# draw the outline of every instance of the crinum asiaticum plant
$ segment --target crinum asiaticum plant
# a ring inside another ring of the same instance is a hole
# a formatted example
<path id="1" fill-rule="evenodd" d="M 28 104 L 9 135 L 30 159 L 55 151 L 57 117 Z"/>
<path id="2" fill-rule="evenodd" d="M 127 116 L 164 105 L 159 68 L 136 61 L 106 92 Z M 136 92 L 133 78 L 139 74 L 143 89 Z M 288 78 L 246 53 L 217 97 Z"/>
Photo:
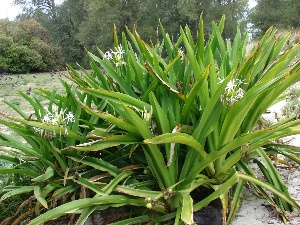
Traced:
<path id="1" fill-rule="evenodd" d="M 218 25 L 213 23 L 213 30 L 208 40 L 204 39 L 203 21 L 200 17 L 198 32 L 195 39 L 188 27 L 181 28 L 179 37 L 174 43 L 161 25 L 159 30 L 162 37 L 155 45 L 148 45 L 140 38 L 135 29 L 131 32 L 127 29 L 127 36 L 123 33 L 120 42 L 114 30 L 114 47 L 106 53 L 99 50 L 100 57 L 88 52 L 92 72 L 82 69 L 82 74 L 70 67 L 70 79 L 79 86 L 76 89 L 77 99 L 83 110 L 94 118 L 84 125 L 92 129 L 85 138 L 90 141 L 69 147 L 69 159 L 77 162 L 85 168 L 93 168 L 103 174 L 89 179 L 84 170 L 78 170 L 79 176 L 73 179 L 94 193 L 93 197 L 73 201 L 55 208 L 32 220 L 29 224 L 37 224 L 70 213 L 82 213 L 77 224 L 82 224 L 91 212 L 109 207 L 117 207 L 126 205 L 139 206 L 139 210 L 131 212 L 114 224 L 140 224 L 150 221 L 163 224 L 193 224 L 193 213 L 208 205 L 214 199 L 221 199 L 223 207 L 223 222 L 228 225 L 232 220 L 237 210 L 243 186 L 248 183 L 256 194 L 264 198 L 281 213 L 282 217 L 286 222 L 285 211 L 300 210 L 300 206 L 291 198 L 278 172 L 268 156 L 275 154 L 282 154 L 299 164 L 298 149 L 290 146 L 273 142 L 283 137 L 300 133 L 300 121 L 291 119 L 266 128 L 257 126 L 261 116 L 287 88 L 300 78 L 299 44 L 284 52 L 284 47 L 288 39 L 288 35 L 275 39 L 276 30 L 270 28 L 249 55 L 245 55 L 247 40 L 247 35 L 243 38 L 238 28 L 234 41 L 224 41 L 222 34 L 224 23 L 224 16 Z M 254 159 L 265 177 L 264 181 L 257 178 L 255 172 L 248 165 L 249 159 Z M 198 188 L 210 190 L 204 199 L 193 199 L 191 193 Z M 113 163 L 111 152 L 117 152 L 124 156 L 123 167 Z"/>

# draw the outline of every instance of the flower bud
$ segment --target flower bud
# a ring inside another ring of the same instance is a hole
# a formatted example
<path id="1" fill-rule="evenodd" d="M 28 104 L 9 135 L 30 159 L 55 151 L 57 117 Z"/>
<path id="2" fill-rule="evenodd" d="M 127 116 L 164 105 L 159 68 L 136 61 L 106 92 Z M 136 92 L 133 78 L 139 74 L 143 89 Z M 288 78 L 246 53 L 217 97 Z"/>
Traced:
<path id="1" fill-rule="evenodd" d="M 152 209 L 153 207 L 151 203 L 150 202 L 146 204 L 146 206 L 148 209 Z"/>

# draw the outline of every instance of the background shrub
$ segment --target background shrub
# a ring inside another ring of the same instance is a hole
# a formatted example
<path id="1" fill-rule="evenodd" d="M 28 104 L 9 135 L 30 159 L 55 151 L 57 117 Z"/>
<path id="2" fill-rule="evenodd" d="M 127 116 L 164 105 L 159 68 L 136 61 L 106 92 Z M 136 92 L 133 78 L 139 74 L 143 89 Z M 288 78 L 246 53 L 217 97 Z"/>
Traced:
<path id="1" fill-rule="evenodd" d="M 0 58 L 2 59 L 0 63 L 0 70 L 2 71 L 16 73 L 24 73 L 36 71 L 57 70 L 63 68 L 64 62 L 60 52 L 60 48 L 52 43 L 50 37 L 47 33 L 47 30 L 38 22 L 32 19 L 15 22 L 10 22 L 6 20 L 0 20 Z"/>
<path id="2" fill-rule="evenodd" d="M 28 72 L 32 71 L 36 71 L 46 69 L 46 65 L 43 61 L 43 59 L 41 55 L 36 51 L 24 45 L 14 44 L 6 51 L 5 57 L 8 63 L 8 70 L 9 72 L 18 73 Z"/>

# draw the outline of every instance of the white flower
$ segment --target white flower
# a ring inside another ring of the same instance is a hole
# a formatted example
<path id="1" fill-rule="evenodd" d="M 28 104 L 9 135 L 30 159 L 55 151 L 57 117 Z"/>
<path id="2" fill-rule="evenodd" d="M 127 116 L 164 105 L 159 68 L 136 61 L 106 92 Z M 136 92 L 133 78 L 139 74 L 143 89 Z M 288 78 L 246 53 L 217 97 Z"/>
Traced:
<path id="1" fill-rule="evenodd" d="M 51 124 L 52 123 L 53 115 L 49 112 L 45 115 L 44 116 L 42 120 L 44 123 Z"/>
<path id="2" fill-rule="evenodd" d="M 230 80 L 227 85 L 225 89 L 228 93 L 229 92 L 234 91 L 236 87 L 235 80 Z"/>
<path id="3" fill-rule="evenodd" d="M 225 88 L 225 93 L 221 96 L 222 102 L 226 103 L 226 102 L 230 104 L 231 105 L 235 103 L 235 102 L 239 100 L 244 96 L 245 92 L 241 87 L 241 85 L 246 84 L 243 80 L 237 79 L 231 79 L 227 84 Z M 218 85 L 219 84 L 220 84 L 225 80 L 223 79 L 219 79 Z"/>
<path id="4" fill-rule="evenodd" d="M 38 133 L 42 130 L 41 129 L 36 127 L 33 127 L 33 130 Z"/>
<path id="5" fill-rule="evenodd" d="M 75 118 L 72 112 L 70 110 L 65 116 L 65 120 L 67 124 L 71 122 L 71 123 L 75 121 Z"/>
<path id="6" fill-rule="evenodd" d="M 125 52 L 123 49 L 121 43 L 119 46 L 114 49 L 117 51 L 113 51 L 111 50 L 112 53 L 117 56 L 122 56 Z"/>
<path id="7" fill-rule="evenodd" d="M 103 56 L 104 59 L 108 59 L 109 60 L 113 59 L 112 55 L 110 51 L 109 51 L 105 52 L 105 54 Z"/>
<path id="8" fill-rule="evenodd" d="M 239 88 L 238 89 L 236 93 L 236 97 L 237 99 L 241 99 L 244 95 L 245 93 L 243 89 Z"/>

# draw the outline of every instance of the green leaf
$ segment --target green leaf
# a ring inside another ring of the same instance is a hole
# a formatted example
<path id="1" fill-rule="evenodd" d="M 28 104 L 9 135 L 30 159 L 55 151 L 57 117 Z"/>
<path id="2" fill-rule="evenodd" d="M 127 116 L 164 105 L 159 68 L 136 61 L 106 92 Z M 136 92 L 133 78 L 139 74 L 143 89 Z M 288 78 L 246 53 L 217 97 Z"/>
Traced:
<path id="1" fill-rule="evenodd" d="M 74 149 L 78 151 L 98 151 L 112 147 L 122 145 L 126 145 L 133 144 L 141 142 L 141 139 L 135 136 L 131 135 L 123 134 L 125 135 L 116 135 L 101 139 L 102 140 L 98 140 L 81 144 L 74 146 L 69 147 L 73 149 Z"/>
<path id="2" fill-rule="evenodd" d="M 148 190 L 138 189 L 134 188 L 124 185 L 119 185 L 115 187 L 114 191 L 121 192 L 119 193 L 124 193 L 128 195 L 139 197 L 146 198 L 154 198 L 161 194 L 162 193 L 158 191 Z"/>
<path id="3" fill-rule="evenodd" d="M 169 83 L 164 80 L 164 79 L 160 77 L 153 67 L 147 62 L 146 61 L 145 65 L 148 71 L 154 78 L 154 79 L 156 78 L 159 82 L 160 83 L 165 87 L 166 87 L 167 90 L 169 90 L 177 96 L 178 96 L 178 98 L 183 100 L 184 98 L 184 97 L 181 93 L 180 94 L 178 90 Z M 168 67 L 167 69 L 169 69 Z"/>
<path id="4" fill-rule="evenodd" d="M 214 192 L 199 202 L 194 205 L 194 211 L 197 211 L 204 207 L 206 207 L 209 203 L 215 199 L 220 198 L 221 195 L 228 190 L 234 186 L 239 180 L 239 176 L 237 172 L 236 172 L 233 168 L 230 173 L 226 179 L 225 182 L 219 185 L 218 186 Z"/>
<path id="5" fill-rule="evenodd" d="M 181 34 L 183 38 L 184 45 L 186 49 L 188 56 L 189 59 L 193 69 L 194 73 L 194 76 L 197 80 L 202 73 L 202 72 L 198 63 L 195 56 L 193 49 L 186 36 L 183 29 L 181 28 L 180 27 Z"/>
<path id="6" fill-rule="evenodd" d="M 48 205 L 46 200 L 43 196 L 42 198 L 42 193 L 40 188 L 39 186 L 35 186 L 34 189 L 34 194 L 37 200 L 38 201 L 47 209 L 48 209 Z"/>
<path id="7" fill-rule="evenodd" d="M 126 219 L 116 222 L 110 223 L 110 225 L 126 225 L 139 224 L 143 224 L 149 221 L 149 216 L 147 215 L 143 215 L 141 216 L 134 217 L 127 219 Z"/>
<path id="8" fill-rule="evenodd" d="M 139 135 L 139 133 L 137 129 L 135 127 L 121 119 L 114 116 L 110 114 L 100 111 L 93 109 L 83 104 L 81 104 L 81 107 L 88 113 L 92 115 L 103 119 L 119 127 L 120 128 L 125 130 L 133 134 Z"/>
<path id="9" fill-rule="evenodd" d="M 181 218 L 184 223 L 189 224 L 194 224 L 193 217 L 193 199 L 190 195 L 186 195 L 188 196 L 183 197 L 182 209 L 183 209 L 181 212 Z"/>
<path id="10" fill-rule="evenodd" d="M 261 157 L 265 164 L 266 164 L 266 168 L 269 174 L 272 181 L 272 183 L 271 184 L 276 188 L 280 190 L 282 190 L 280 191 L 287 194 L 289 193 L 279 173 L 274 166 L 271 160 L 262 148 L 259 148 L 256 150 Z M 281 202 L 284 208 L 282 209 L 283 211 L 286 210 L 292 211 L 292 209 L 290 205 L 286 203 L 283 199 Z"/>
<path id="11" fill-rule="evenodd" d="M 204 41 L 205 43 L 204 34 L 204 26 L 202 17 L 202 13 L 201 13 L 199 21 L 198 33 L 197 48 L 197 56 L 198 62 L 200 59 L 203 63 L 204 59 L 204 49 L 205 51 L 204 47 L 205 45 Z"/>
<path id="12" fill-rule="evenodd" d="M 89 208 L 85 208 L 82 212 L 76 223 L 76 225 L 84 225 L 85 222 L 89 217 L 96 209 L 95 208 L 97 207 L 87 207 Z"/>
<path id="13" fill-rule="evenodd" d="M 3 100 L 4 103 L 8 105 L 13 109 L 21 116 L 25 119 L 28 119 L 28 117 L 19 107 L 12 103 L 7 101 Z"/>
<path id="14" fill-rule="evenodd" d="M 23 186 L 21 187 L 16 189 L 8 192 L 3 195 L 2 196 L 0 200 L 0 202 L 1 202 L 8 198 L 12 197 L 12 196 L 21 194 L 33 191 L 35 188 L 35 186 Z"/>
<path id="15" fill-rule="evenodd" d="M 102 187 L 102 191 L 107 195 L 111 195 L 110 194 L 115 188 L 119 183 L 131 175 L 132 175 L 133 172 L 131 171 L 125 171 L 117 175 L 114 179 L 110 181 L 108 185 L 103 188 Z"/>
<path id="16" fill-rule="evenodd" d="M 244 119 L 254 103 L 260 94 L 268 90 L 273 87 L 271 86 L 279 82 L 279 78 L 278 78 L 265 82 L 261 83 L 257 85 L 245 93 L 243 97 L 238 101 L 234 104 L 228 113 L 223 124 L 220 135 L 220 141 L 219 146 L 221 146 L 227 143 L 234 138 L 235 135 Z"/>
<path id="17" fill-rule="evenodd" d="M 46 170 L 45 173 L 35 178 L 31 179 L 33 181 L 38 182 L 42 182 L 47 180 L 53 176 L 54 175 L 54 171 L 52 167 L 49 166 Z"/>
<path id="18" fill-rule="evenodd" d="M 77 185 L 76 183 L 75 185 L 71 185 L 63 187 L 55 191 L 52 196 L 49 200 L 54 200 L 59 198 L 64 195 L 70 193 L 72 193 L 81 186 Z"/>
<path id="19" fill-rule="evenodd" d="M 127 94 L 134 97 L 135 98 L 137 98 L 136 94 L 134 92 L 131 88 L 129 84 L 114 70 L 115 69 L 111 67 L 103 60 L 101 60 L 101 59 L 90 52 L 88 54 L 92 59 L 101 64 L 101 65 L 104 69 L 105 70 L 107 75 L 111 77 L 111 79 L 112 79 L 121 87 L 125 94 Z"/>
<path id="20" fill-rule="evenodd" d="M 117 92 L 113 92 L 100 89 L 95 89 L 79 87 L 78 89 L 86 93 L 97 97 L 101 99 L 103 99 L 117 103 L 123 102 L 122 103 L 131 107 L 134 107 L 141 111 L 144 111 L 145 108 L 148 112 L 150 110 L 151 106 L 148 104 L 129 95 Z"/>
<path id="21" fill-rule="evenodd" d="M 245 181 L 241 179 L 240 179 L 236 186 L 234 190 L 232 202 L 231 200 L 230 205 L 230 209 L 229 214 L 227 220 L 227 224 L 231 224 L 231 223 L 235 216 L 239 208 L 240 200 L 241 202 L 241 197 L 243 193 L 243 188 L 245 184 Z"/>
<path id="22" fill-rule="evenodd" d="M 34 127 L 43 129 L 51 132 L 55 132 L 58 134 L 62 134 L 62 135 L 66 133 L 66 128 L 59 126 L 52 125 L 35 121 L 26 120 L 13 117 L 9 116 L 7 116 L 8 119 L 22 123 L 22 124 Z M 87 140 L 83 137 L 71 131 L 68 131 L 66 135 L 68 137 L 77 140 L 81 141 L 85 141 Z"/>
<path id="23" fill-rule="evenodd" d="M 145 148 L 143 149 L 146 151 L 146 155 L 148 163 L 151 161 L 152 166 L 151 167 L 152 172 L 156 174 L 157 175 L 157 179 L 159 179 L 164 182 L 166 188 L 167 187 L 171 186 L 171 179 L 168 170 L 166 169 L 164 159 L 162 154 L 156 145 L 149 145 L 149 149 Z M 152 133 L 148 126 L 143 119 L 140 118 L 135 112 L 124 105 L 123 106 L 123 107 L 130 119 L 130 123 L 137 127 L 137 128 L 143 137 L 144 139 L 151 138 L 152 138 Z"/>
<path id="24" fill-rule="evenodd" d="M 77 178 L 79 179 L 73 179 L 75 182 L 84 186 L 95 192 L 98 195 L 96 196 L 107 195 L 106 193 L 105 193 L 95 185 L 94 184 L 90 182 L 86 179 L 82 177 Z"/>
<path id="25" fill-rule="evenodd" d="M 260 179 L 256 178 L 252 176 L 240 173 L 238 173 L 239 178 L 249 182 L 253 183 L 262 187 L 265 188 L 273 193 L 290 204 L 292 206 L 299 211 L 300 211 L 300 206 L 295 200 L 290 197 L 290 195 L 284 192 L 265 182 Z"/>
<path id="26" fill-rule="evenodd" d="M 29 171 L 31 170 L 21 169 L 16 169 L 12 168 L 0 167 L 0 174 L 15 174 L 26 175 L 30 177 L 35 177 L 39 174 L 37 172 Z"/>
<path id="27" fill-rule="evenodd" d="M 183 133 L 166 133 L 149 139 L 145 139 L 144 142 L 144 143 L 149 144 L 156 144 L 175 143 L 184 144 L 189 146 L 195 149 L 200 154 L 202 158 L 205 158 L 207 155 L 202 145 L 198 142 L 191 136 L 187 134 Z"/>
<path id="28" fill-rule="evenodd" d="M 192 105 L 194 104 L 195 98 L 199 92 L 199 90 L 203 83 L 207 78 L 209 74 L 210 66 L 205 69 L 205 70 L 198 79 L 193 86 L 190 92 L 186 98 L 186 100 L 181 113 L 181 122 L 182 124 L 186 124 L 188 116 L 189 116 Z"/>
<path id="29" fill-rule="evenodd" d="M 41 224 L 47 221 L 55 219 L 67 214 L 72 213 L 80 209 L 86 208 L 91 206 L 100 205 L 107 205 L 120 204 L 127 205 L 142 206 L 146 205 L 144 199 L 134 199 L 126 196 L 120 195 L 109 195 L 111 196 L 106 196 L 90 198 L 82 199 L 73 201 L 59 206 L 37 217 L 29 222 L 28 225 L 32 225 Z"/>
<path id="30" fill-rule="evenodd" d="M 69 158 L 75 161 L 92 167 L 98 170 L 102 171 L 106 171 L 110 173 L 111 175 L 116 177 L 120 172 L 117 167 L 114 166 L 108 162 L 107 162 L 103 160 L 88 156 L 86 156 L 74 155 L 76 154 L 67 156 Z"/>

